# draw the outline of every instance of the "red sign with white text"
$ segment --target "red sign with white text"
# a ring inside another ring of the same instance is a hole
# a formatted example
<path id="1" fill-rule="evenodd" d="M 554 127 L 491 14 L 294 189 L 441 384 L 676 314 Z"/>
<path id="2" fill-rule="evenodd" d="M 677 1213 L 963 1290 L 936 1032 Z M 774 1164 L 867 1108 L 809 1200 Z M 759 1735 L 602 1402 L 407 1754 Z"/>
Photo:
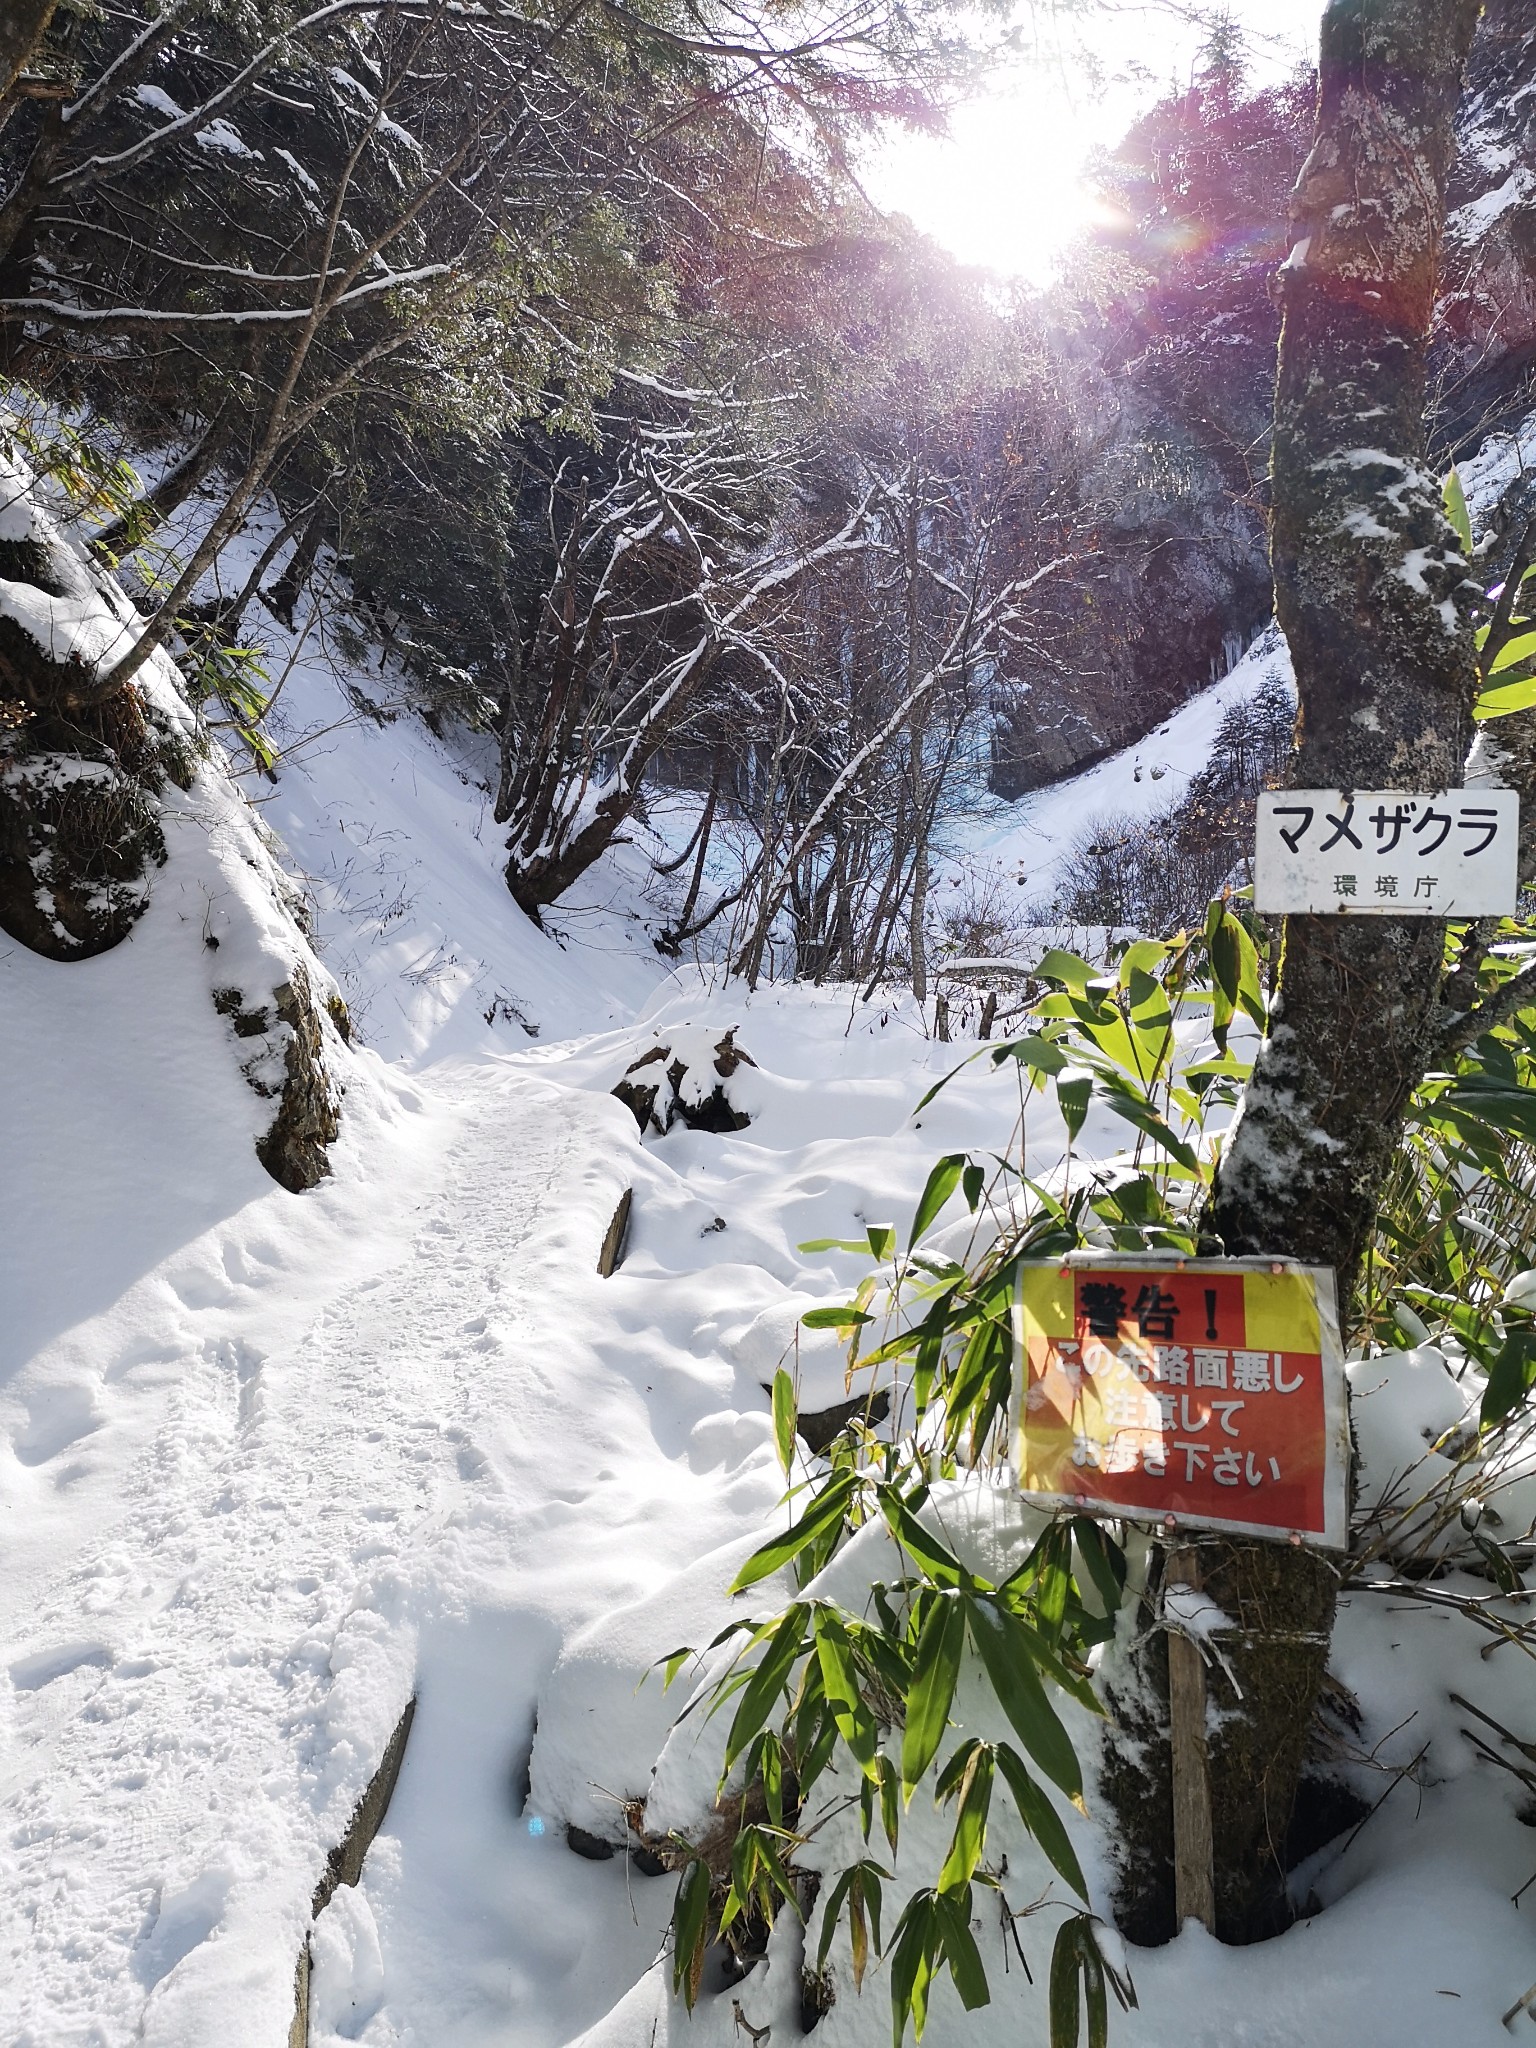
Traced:
<path id="1" fill-rule="evenodd" d="M 1332 1276 L 1324 1270 L 1271 1261 L 1124 1261 L 1083 1255 L 1024 1268 L 1019 1299 L 1021 1351 L 1025 1361 L 1016 1444 L 1019 1484 L 1030 1495 L 1125 1518 L 1210 1527 L 1343 1548 L 1346 1535 L 1347 1409 Z"/>

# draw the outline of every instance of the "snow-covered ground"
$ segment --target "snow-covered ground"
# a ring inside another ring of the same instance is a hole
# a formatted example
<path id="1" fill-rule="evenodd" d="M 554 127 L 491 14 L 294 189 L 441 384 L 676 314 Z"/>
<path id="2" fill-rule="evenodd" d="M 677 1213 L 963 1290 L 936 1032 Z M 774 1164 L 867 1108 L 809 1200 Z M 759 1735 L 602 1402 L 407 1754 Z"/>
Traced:
<path id="1" fill-rule="evenodd" d="M 419 1702 L 397 1794 L 357 1889 L 341 1888 L 314 1927 L 310 2041 L 424 2048 L 748 2046 L 742 2027 L 795 2034 L 799 1954 L 786 1919 L 764 1967 L 685 2018 L 658 1966 L 672 1881 L 568 1852 L 564 1823 L 616 1837 L 620 1800 L 645 1793 L 673 1711 L 649 1665 L 717 1627 L 732 1571 L 781 1510 L 765 1384 L 781 1358 L 797 1364 L 807 1407 L 844 1391 L 836 1352 L 795 1333 L 800 1309 L 844 1292 L 856 1265 L 797 1246 L 905 1220 L 935 1154 L 1008 1146 L 1020 1112 L 1016 1079 L 977 1064 L 925 1111 L 914 1105 L 968 1047 L 933 1045 L 909 1001 L 767 985 L 755 994 L 651 952 L 641 862 L 621 854 L 541 934 L 510 906 L 477 760 L 405 719 L 377 723 L 349 692 L 387 693 L 305 643 L 283 688 L 279 782 L 248 785 L 314 899 L 320 955 L 347 995 L 360 1031 L 330 1180 L 298 1197 L 268 1181 L 251 1149 L 261 1115 L 209 993 L 220 971 L 205 942 L 237 871 L 174 859 L 143 923 L 116 953 L 60 967 L 0 939 L 7 1171 L 0 1189 L 0 1543 L 0 2039 L 19 2048 L 272 2048 L 286 2037 L 313 1889 L 409 1698 Z M 1224 1950 L 1195 1930 L 1132 1963 L 1142 2008 L 1111 2023 L 1126 2048 L 1484 2045 L 1536 1974 L 1536 1943 L 1510 1899 L 1536 1862 L 1508 1780 L 1476 1758 L 1452 1690 L 1535 1736 L 1522 1653 L 1489 1656 L 1465 1622 L 1360 1596 L 1343 1613 L 1334 1666 L 1362 1707 L 1360 1783 L 1390 1796 L 1350 1848 L 1309 1875 L 1325 1908 L 1262 1949 Z M 1224 705 L 1258 686 L 1258 651 L 1135 751 L 991 820 L 978 844 L 1039 876 L 1060 836 L 1098 809 L 1162 808 L 1200 764 Z M 642 1051 L 733 1027 L 756 1063 L 738 1082 L 752 1124 L 727 1137 L 681 1129 L 645 1139 L 609 1090 Z M 1042 2044 L 1050 1910 L 1024 1928 L 1036 1984 L 1004 1971 L 1001 1927 L 983 1930 L 995 2002 L 970 2018 L 940 1989 L 929 2028 L 934 2043 Z M 1356 1376 L 1362 1430 L 1390 1465 L 1402 1417 L 1456 1397 L 1435 1358 Z M 825 2048 L 870 2048 L 890 2035 L 880 1970 L 856 2000 L 844 1974 Z M 624 1187 L 636 1197 L 625 1263 L 599 1278 L 598 1247 Z M 1051 1110 L 1030 1115 L 1031 1170 L 1055 1163 L 1062 1131 Z M 1101 1903 L 1111 1875 L 1103 1835 L 1073 1822 Z M 934 1846 L 918 1802 L 904 1855 Z"/>

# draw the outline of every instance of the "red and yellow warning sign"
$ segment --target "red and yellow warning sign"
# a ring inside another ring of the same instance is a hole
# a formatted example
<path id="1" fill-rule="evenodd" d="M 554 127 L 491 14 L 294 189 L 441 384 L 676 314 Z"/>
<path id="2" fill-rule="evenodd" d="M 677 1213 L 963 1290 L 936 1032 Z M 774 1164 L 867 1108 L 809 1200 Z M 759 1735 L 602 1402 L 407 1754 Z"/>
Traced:
<path id="1" fill-rule="evenodd" d="M 1346 1542 L 1347 1405 L 1332 1274 L 1326 1270 L 1270 1261 L 1122 1260 L 1081 1253 L 1064 1262 L 1025 1266 L 1019 1288 L 1020 1350 L 1024 1360 L 1016 1448 L 1020 1486 L 1031 1496 L 1133 1519 L 1162 1520 L 1342 1548 Z"/>

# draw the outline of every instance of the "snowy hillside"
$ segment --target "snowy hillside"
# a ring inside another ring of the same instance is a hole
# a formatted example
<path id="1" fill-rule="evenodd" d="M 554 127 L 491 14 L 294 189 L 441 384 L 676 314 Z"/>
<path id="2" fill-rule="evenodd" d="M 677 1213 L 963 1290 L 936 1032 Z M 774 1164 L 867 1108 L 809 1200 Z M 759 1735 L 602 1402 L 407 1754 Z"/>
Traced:
<path id="1" fill-rule="evenodd" d="M 1006 804 L 991 805 L 953 835 L 972 863 L 1023 885 L 1021 900 L 1039 910 L 1048 909 L 1056 890 L 1060 858 L 1097 821 L 1106 817 L 1151 819 L 1183 800 L 1192 777 L 1206 764 L 1224 712 L 1255 697 L 1266 683 L 1280 683 L 1294 695 L 1288 652 L 1273 624 L 1263 631 L 1223 678 L 1189 700 L 1144 739 L 1082 773 Z"/>
<path id="2" fill-rule="evenodd" d="M 509 904 L 475 754 L 363 705 L 389 684 L 297 639 L 272 730 L 285 752 L 275 785 L 245 784 L 313 901 L 319 959 L 346 995 L 355 1029 L 330 1177 L 302 1196 L 274 1185 L 253 1155 L 261 1117 L 212 994 L 260 918 L 248 879 L 269 856 L 223 776 L 206 771 L 147 917 L 116 952 L 66 967 L 0 942 L 8 1155 L 0 1245 L 8 1318 L 0 1376 L 1 1627 L 8 1681 L 0 1692 L 0 2035 L 22 2048 L 265 2048 L 286 2038 L 307 1939 L 311 2044 L 632 2048 L 793 2038 L 800 2019 L 799 1934 L 782 1918 L 764 1967 L 683 2015 L 658 1964 L 674 1883 L 602 1848 L 626 1840 L 621 1803 L 645 1796 L 675 1708 L 650 1666 L 719 1627 L 733 1570 L 782 1510 L 765 1384 L 789 1361 L 808 1410 L 847 1396 L 836 1345 L 796 1328 L 801 1310 L 846 1292 L 847 1258 L 797 1247 L 908 1217 L 935 1154 L 1007 1147 L 1020 1116 L 1017 1077 L 978 1063 L 920 1113 L 923 1092 L 971 1047 L 934 1045 L 910 999 L 765 984 L 755 995 L 693 966 L 668 973 L 647 942 L 645 864 L 622 852 L 540 932 Z M 1511 1896 L 1529 1874 L 1532 1838 L 1462 1734 L 1453 1689 L 1518 1725 L 1525 1680 L 1519 1655 L 1481 1662 L 1467 1622 L 1353 1597 L 1342 1617 L 1335 1668 L 1363 1715 L 1348 1752 L 1387 1805 L 1349 1850 L 1309 1874 L 1324 1910 L 1259 1950 L 1222 1949 L 1195 1929 L 1131 1964 L 1142 2004 L 1112 2034 L 1135 2048 L 1484 2043 L 1529 1976 Z M 1043 884 L 1055 848 L 1099 809 L 1161 808 L 1201 764 L 1221 713 L 1280 659 L 1271 638 L 1133 752 L 987 818 L 975 854 Z M 729 1028 L 749 1058 L 729 1087 L 745 1128 L 646 1135 L 610 1089 L 658 1044 L 704 1060 Z M 1432 1352 L 1356 1369 L 1361 1433 L 1385 1481 L 1464 1398 Z M 1043 2042 L 1045 1944 L 1024 1929 L 1036 1983 L 1005 1972 L 1001 1928 L 985 1934 L 995 2003 L 970 2019 L 940 1992 L 930 2041 Z M 410 1700 L 417 1703 L 396 1796 L 357 1886 L 342 1884 L 309 1930 L 315 1889 Z M 855 1999 L 837 1948 L 842 1994 L 819 2028 L 828 2048 L 870 2048 L 889 2034 L 882 1975 Z M 1065 1132 L 1052 1108 L 1030 1114 L 1029 1171 L 1056 1167 Z M 600 1278 L 599 1248 L 626 1187 L 635 1201 L 622 1267 Z M 1072 1823 L 1101 1908 L 1114 1875 L 1095 1823 Z M 1032 1896 L 1050 1877 L 1022 1832 L 1006 1846 Z M 1124 1131 L 1090 1122 L 1080 1149 L 1108 1158 Z M 914 1871 L 934 1844 L 920 1815 L 902 1845 Z M 672 1798 L 693 1783 L 672 1748 Z"/>

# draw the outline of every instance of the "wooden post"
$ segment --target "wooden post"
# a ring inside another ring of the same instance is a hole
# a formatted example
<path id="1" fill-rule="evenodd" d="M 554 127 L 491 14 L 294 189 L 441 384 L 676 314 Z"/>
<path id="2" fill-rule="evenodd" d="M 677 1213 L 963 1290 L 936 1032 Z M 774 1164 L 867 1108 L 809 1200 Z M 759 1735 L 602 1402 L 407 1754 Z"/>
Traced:
<path id="1" fill-rule="evenodd" d="M 1197 1644 L 1178 1628 L 1170 1626 L 1165 1630 L 1168 1648 L 1173 1811 L 1175 1907 L 1179 1927 L 1192 1917 L 1212 1933 L 1215 1929 L 1212 1811 L 1206 1740 L 1206 1687 L 1204 1662 Z M 1164 1590 L 1178 1583 L 1198 1589 L 1200 1578 L 1196 1552 L 1186 1548 L 1166 1552 Z"/>

